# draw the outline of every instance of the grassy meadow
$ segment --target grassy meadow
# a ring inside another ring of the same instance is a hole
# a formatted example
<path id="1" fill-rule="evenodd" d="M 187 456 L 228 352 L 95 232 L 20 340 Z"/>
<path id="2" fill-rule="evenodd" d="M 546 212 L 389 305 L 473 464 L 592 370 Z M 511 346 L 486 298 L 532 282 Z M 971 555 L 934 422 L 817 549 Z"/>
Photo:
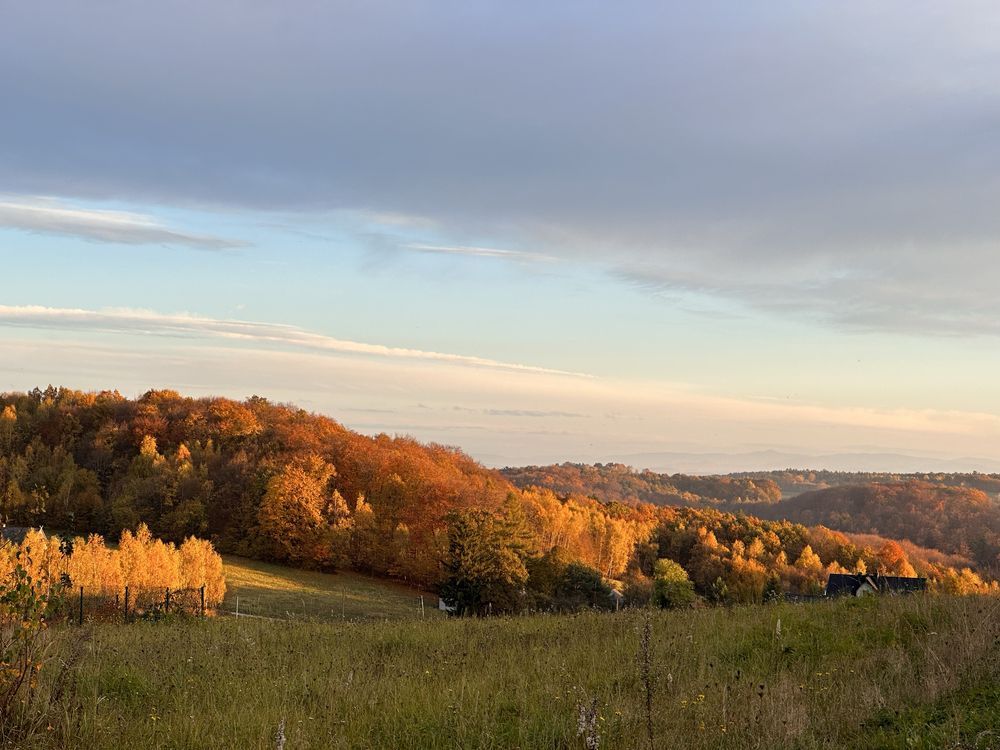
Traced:
<path id="1" fill-rule="evenodd" d="M 305 622 L 226 617 L 52 629 L 54 657 L 43 670 L 36 710 L 42 712 L 33 735 L 7 744 L 26 748 L 489 748 L 583 748 L 580 707 L 591 708 L 601 748 L 999 748 L 1000 604 L 996 599 L 916 596 L 752 607 L 484 619 Z"/>
<path id="2" fill-rule="evenodd" d="M 241 615 L 281 619 L 326 621 L 363 619 L 370 620 L 401 619 L 421 617 L 420 597 L 424 596 L 424 617 L 444 616 L 437 608 L 437 596 L 385 580 L 348 572 L 332 574 L 297 569 L 234 556 L 222 556 L 227 590 L 221 609 L 225 613 L 234 613 L 238 610 Z"/>

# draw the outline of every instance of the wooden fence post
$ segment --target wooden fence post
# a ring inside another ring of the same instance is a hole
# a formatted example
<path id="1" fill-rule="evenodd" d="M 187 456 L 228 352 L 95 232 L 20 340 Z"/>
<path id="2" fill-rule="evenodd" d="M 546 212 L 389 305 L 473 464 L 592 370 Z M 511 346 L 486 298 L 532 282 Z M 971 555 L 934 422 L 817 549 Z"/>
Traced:
<path id="1" fill-rule="evenodd" d="M 83 586 L 80 587 L 79 604 L 79 625 L 83 625 L 84 609 L 84 588 Z"/>
<path id="2" fill-rule="evenodd" d="M 165 603 L 164 612 L 166 615 L 169 611 L 170 601 L 170 590 L 168 587 L 165 591 Z"/>

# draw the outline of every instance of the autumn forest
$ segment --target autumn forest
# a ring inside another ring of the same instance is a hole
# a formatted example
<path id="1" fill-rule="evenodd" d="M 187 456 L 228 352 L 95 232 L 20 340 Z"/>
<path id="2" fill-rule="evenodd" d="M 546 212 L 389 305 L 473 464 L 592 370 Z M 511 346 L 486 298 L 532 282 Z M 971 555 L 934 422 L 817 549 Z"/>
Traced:
<path id="1" fill-rule="evenodd" d="M 766 477 L 691 477 L 637 472 L 619 465 L 534 467 L 493 471 L 456 449 L 400 437 L 361 435 L 328 418 L 255 396 L 244 401 L 185 397 L 173 391 L 151 391 L 133 400 L 114 392 L 90 393 L 51 387 L 0 396 L 0 512 L 9 525 L 41 526 L 72 537 L 98 533 L 113 541 L 145 524 L 154 536 L 179 545 L 192 536 L 210 540 L 219 551 L 325 571 L 349 569 L 438 589 L 465 612 L 499 612 L 610 606 L 611 586 L 624 593 L 624 603 L 758 602 L 788 594 L 821 594 L 827 573 L 876 569 L 885 574 L 926 575 L 936 590 L 955 592 L 993 591 L 998 545 L 997 505 L 980 490 L 911 482 L 870 485 L 842 494 L 784 499 L 777 483 Z"/>

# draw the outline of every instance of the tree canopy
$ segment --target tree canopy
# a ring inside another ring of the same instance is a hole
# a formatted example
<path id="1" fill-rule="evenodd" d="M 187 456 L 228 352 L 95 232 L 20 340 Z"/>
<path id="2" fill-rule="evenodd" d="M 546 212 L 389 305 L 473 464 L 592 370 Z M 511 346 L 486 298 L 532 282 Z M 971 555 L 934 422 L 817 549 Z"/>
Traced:
<path id="1" fill-rule="evenodd" d="M 123 541 L 143 523 L 153 536 L 178 545 L 191 536 L 207 538 L 220 551 L 321 569 L 344 567 L 442 589 L 467 611 L 605 607 L 611 583 L 624 589 L 632 602 L 653 597 L 658 561 L 671 561 L 684 570 L 696 595 L 715 601 L 754 602 L 781 592 L 816 592 L 829 573 L 873 569 L 927 575 L 935 587 L 959 591 L 991 590 L 982 575 L 1000 547 L 995 506 L 979 491 L 913 484 L 837 490 L 842 494 L 774 502 L 777 487 L 760 480 L 637 473 L 619 465 L 536 467 L 502 473 L 484 467 L 459 450 L 399 436 L 357 434 L 329 418 L 255 396 L 241 401 L 219 398 L 189 398 L 172 391 L 151 391 L 131 400 L 113 391 L 91 393 L 53 387 L 0 395 L 0 515 L 12 525 L 43 525 L 67 536 L 96 534 Z M 829 527 L 870 534 L 861 539 Z"/>

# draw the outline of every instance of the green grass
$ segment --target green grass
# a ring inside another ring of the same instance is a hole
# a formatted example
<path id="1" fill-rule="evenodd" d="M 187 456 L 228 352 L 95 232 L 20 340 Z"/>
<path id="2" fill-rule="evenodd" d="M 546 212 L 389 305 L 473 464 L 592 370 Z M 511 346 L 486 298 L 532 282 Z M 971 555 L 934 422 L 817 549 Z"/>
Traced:
<path id="1" fill-rule="evenodd" d="M 281 619 L 300 619 L 324 621 L 367 619 L 401 619 L 421 617 L 420 596 L 424 598 L 424 617 L 440 617 L 436 595 L 383 580 L 348 572 L 332 574 L 300 570 L 234 556 L 223 556 L 227 593 L 221 609 L 227 613 L 235 613 L 238 608 L 241 615 Z"/>
<path id="2" fill-rule="evenodd" d="M 651 631 L 653 747 L 713 748 L 995 748 L 981 732 L 997 726 L 996 681 L 1000 676 L 998 599 L 912 597 L 673 612 L 633 612 L 479 620 L 441 619 L 328 623 L 225 618 L 112 624 L 54 630 L 56 658 L 44 669 L 37 710 L 45 712 L 46 727 L 18 746 L 28 748 L 276 748 L 275 734 L 283 721 L 289 750 L 304 748 L 580 748 L 577 706 L 597 701 L 602 748 L 649 748 L 640 660 L 640 634 L 648 621 Z M 57 701 L 50 692 L 60 680 L 68 681 Z"/>
<path id="3" fill-rule="evenodd" d="M 942 697 L 931 704 L 909 707 L 903 710 L 884 710 L 865 727 L 870 733 L 870 747 L 874 750 L 935 750 L 941 748 L 973 748 L 983 750 L 1000 748 L 1000 684 L 993 675 L 982 678 Z"/>

